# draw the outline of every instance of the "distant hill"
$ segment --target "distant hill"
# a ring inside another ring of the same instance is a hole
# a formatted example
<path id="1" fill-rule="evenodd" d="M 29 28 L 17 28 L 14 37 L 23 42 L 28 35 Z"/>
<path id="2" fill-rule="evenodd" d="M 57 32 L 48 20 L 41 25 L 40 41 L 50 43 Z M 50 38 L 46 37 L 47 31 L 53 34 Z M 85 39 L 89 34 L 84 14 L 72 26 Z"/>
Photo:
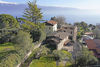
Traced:
<path id="1" fill-rule="evenodd" d="M 5 13 L 6 14 L 10 14 L 14 16 L 18 16 L 22 15 L 24 11 L 27 6 L 28 5 L 22 4 L 10 4 L 4 3 L 0 3 L 0 14 Z M 37 7 L 41 8 L 43 13 L 45 14 L 49 14 L 50 12 L 50 14 L 55 12 L 58 11 L 59 12 L 60 11 L 67 11 L 65 10 L 69 11 L 74 10 L 79 10 L 75 8 L 63 7 L 55 7 L 51 6 L 53 7 L 49 6 L 39 6 Z M 61 13 L 62 12 L 60 12 L 60 13 Z"/>
<path id="2" fill-rule="evenodd" d="M 69 21 L 69 23 L 84 21 L 90 23 L 95 23 L 93 24 L 97 23 L 100 23 L 100 12 L 98 11 L 99 12 L 92 10 L 87 10 L 83 9 L 85 10 L 81 9 L 66 7 L 61 7 L 47 6 L 42 6 L 38 5 L 38 7 L 42 9 L 43 17 L 44 15 L 43 19 L 45 20 L 49 20 L 51 17 L 56 16 L 65 16 L 68 23 Z M 10 3 L 0 3 L 0 14 L 10 14 L 14 16 L 14 17 L 18 16 L 16 17 L 22 17 L 22 16 L 24 13 L 24 11 L 27 6 L 26 4 L 22 4 Z"/>
<path id="3" fill-rule="evenodd" d="M 21 13 L 23 13 L 25 8 L 26 8 L 26 5 L 22 4 L 10 4 L 0 3 L 0 14 L 4 13 L 5 14 L 10 14 L 14 16 L 18 16 L 23 14 Z"/>

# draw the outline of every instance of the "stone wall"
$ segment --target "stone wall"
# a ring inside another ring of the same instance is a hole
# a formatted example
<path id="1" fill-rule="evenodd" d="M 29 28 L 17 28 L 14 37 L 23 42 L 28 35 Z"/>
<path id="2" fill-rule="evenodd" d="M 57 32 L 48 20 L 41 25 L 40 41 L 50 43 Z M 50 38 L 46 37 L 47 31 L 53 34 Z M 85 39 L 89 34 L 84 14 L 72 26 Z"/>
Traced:
<path id="1" fill-rule="evenodd" d="M 77 29 L 78 29 L 76 25 L 74 28 L 73 37 L 73 41 L 76 41 L 77 37 Z"/>
<path id="2" fill-rule="evenodd" d="M 61 50 L 63 48 L 64 44 L 68 39 L 68 36 L 66 36 L 65 39 L 62 40 L 57 46 L 57 50 Z"/>

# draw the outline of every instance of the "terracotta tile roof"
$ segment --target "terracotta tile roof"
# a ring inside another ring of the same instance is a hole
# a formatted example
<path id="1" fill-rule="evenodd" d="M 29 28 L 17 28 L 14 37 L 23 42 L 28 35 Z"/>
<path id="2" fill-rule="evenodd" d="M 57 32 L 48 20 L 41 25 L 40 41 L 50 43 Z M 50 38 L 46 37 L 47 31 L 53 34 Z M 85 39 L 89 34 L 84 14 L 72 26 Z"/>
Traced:
<path id="1" fill-rule="evenodd" d="M 100 58 L 100 40 L 99 39 L 96 39 L 92 40 L 86 40 L 86 42 L 88 49 L 93 51 L 95 56 L 99 58 Z"/>
<path id="2" fill-rule="evenodd" d="M 52 20 L 46 22 L 53 25 L 57 24 L 57 22 Z"/>
<path id="3" fill-rule="evenodd" d="M 95 49 L 96 47 L 96 45 L 94 41 L 90 39 L 91 40 L 85 40 L 86 43 L 88 48 L 91 49 Z"/>

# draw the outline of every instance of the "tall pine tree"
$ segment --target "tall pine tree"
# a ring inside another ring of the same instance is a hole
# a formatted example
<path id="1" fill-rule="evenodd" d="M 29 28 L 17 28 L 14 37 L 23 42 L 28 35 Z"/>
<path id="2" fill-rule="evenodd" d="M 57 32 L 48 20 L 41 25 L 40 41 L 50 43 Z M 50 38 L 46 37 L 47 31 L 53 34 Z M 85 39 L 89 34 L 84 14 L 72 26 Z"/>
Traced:
<path id="1" fill-rule="evenodd" d="M 28 8 L 26 8 L 23 16 L 28 20 L 32 22 L 37 23 L 41 20 L 43 16 L 41 12 L 41 9 L 37 7 L 36 0 L 32 1 L 34 2 L 30 2 L 29 0 L 28 4 Z"/>

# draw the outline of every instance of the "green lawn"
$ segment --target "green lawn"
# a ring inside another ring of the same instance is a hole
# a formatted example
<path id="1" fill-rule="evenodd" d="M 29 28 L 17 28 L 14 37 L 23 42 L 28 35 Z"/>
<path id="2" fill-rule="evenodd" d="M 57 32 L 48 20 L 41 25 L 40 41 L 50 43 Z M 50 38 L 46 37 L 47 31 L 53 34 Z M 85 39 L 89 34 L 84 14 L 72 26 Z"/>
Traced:
<path id="1" fill-rule="evenodd" d="M 3 52 L 11 50 L 15 50 L 15 48 L 13 44 L 14 43 L 3 43 L 5 44 L 0 44 L 0 53 Z"/>
<path id="2" fill-rule="evenodd" d="M 44 62 L 40 60 L 33 60 L 31 64 L 30 63 L 30 67 L 56 67 L 56 62 L 55 61 L 49 62 Z"/>
<path id="3" fill-rule="evenodd" d="M 14 50 L 15 49 L 14 46 L 0 46 L 0 52 L 6 52 L 4 51 Z"/>
<path id="4" fill-rule="evenodd" d="M 12 53 L 16 53 L 14 45 L 11 43 L 6 43 L 4 44 L 0 44 L 0 61 L 6 57 L 10 54 Z"/>

